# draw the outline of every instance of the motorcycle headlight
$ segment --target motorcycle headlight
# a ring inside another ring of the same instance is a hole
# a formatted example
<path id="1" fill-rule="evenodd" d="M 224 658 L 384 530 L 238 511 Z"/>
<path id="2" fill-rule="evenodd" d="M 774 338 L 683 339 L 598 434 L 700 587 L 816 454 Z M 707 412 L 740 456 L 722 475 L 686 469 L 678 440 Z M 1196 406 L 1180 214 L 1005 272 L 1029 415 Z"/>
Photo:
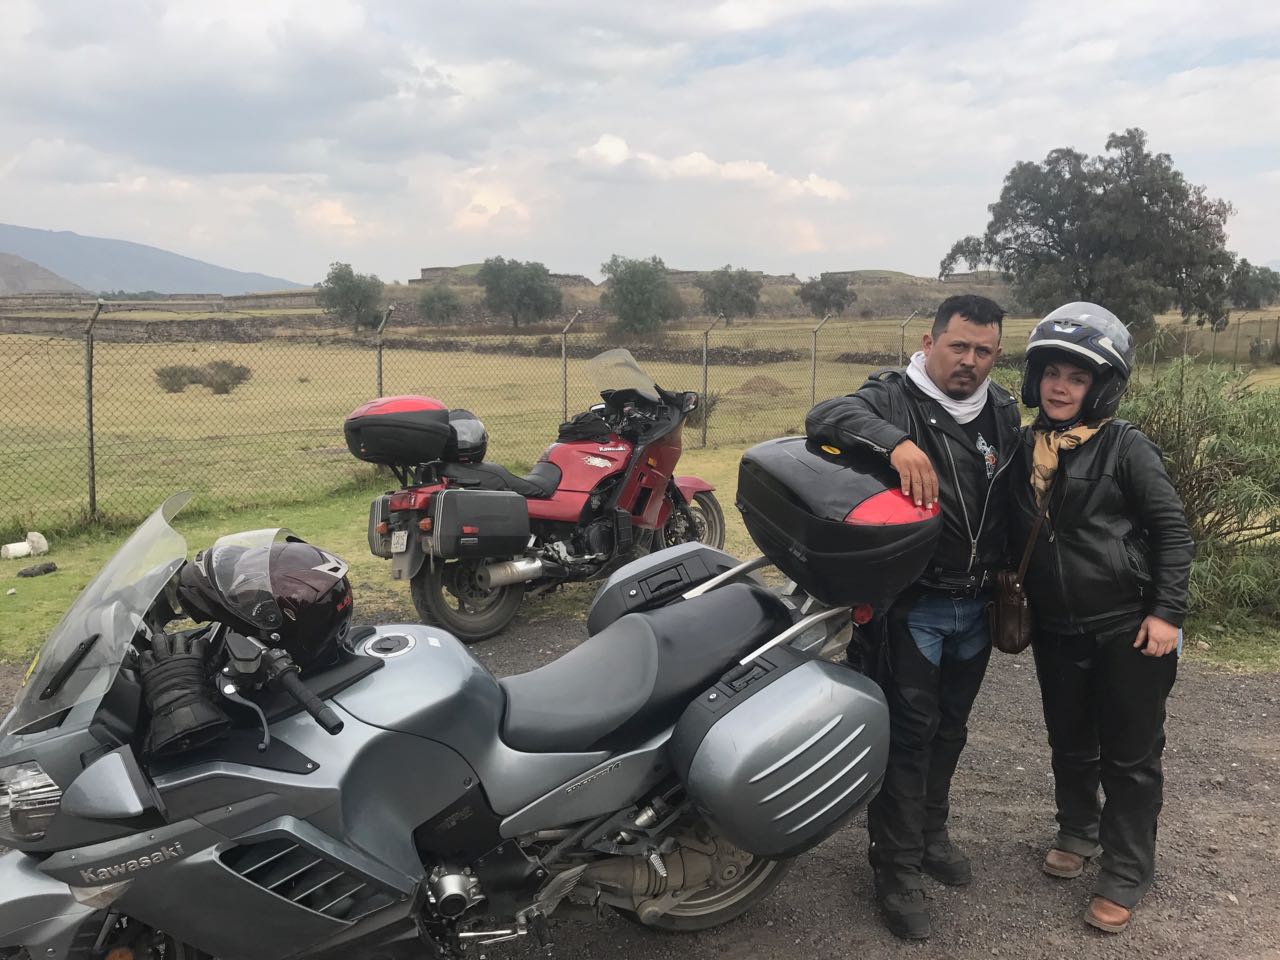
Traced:
<path id="1" fill-rule="evenodd" d="M 25 762 L 0 769 L 0 836 L 20 842 L 33 842 L 43 838 L 49 824 L 58 812 L 63 792 L 36 762 Z"/>

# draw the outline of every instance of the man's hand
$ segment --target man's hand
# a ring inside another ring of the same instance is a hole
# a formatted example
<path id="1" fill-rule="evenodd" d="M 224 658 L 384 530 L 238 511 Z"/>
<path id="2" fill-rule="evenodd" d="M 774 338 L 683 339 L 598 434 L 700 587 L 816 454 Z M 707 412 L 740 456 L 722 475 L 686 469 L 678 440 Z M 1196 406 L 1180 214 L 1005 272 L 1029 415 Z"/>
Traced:
<path id="1" fill-rule="evenodd" d="M 1177 644 L 1179 628 L 1157 616 L 1147 616 L 1141 623 L 1133 646 L 1141 650 L 1144 655 L 1155 657 L 1164 656 L 1174 650 Z"/>
<path id="2" fill-rule="evenodd" d="M 912 498 L 917 506 L 931 507 L 938 497 L 939 485 L 938 479 L 929 458 L 914 442 L 904 439 L 890 453 L 890 464 L 899 473 L 902 493 Z"/>

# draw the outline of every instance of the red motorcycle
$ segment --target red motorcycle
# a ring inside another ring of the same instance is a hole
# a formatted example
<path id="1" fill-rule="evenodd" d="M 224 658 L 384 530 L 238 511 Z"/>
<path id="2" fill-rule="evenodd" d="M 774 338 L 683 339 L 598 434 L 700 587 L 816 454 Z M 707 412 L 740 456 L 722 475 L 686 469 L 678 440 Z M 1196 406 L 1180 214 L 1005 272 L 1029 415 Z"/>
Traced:
<path id="1" fill-rule="evenodd" d="M 697 392 L 672 393 L 659 388 L 625 349 L 601 353 L 587 364 L 604 401 L 569 421 L 529 474 L 520 477 L 484 459 L 488 437 L 482 423 L 467 410 L 449 410 L 434 398 L 417 396 L 388 397 L 367 403 L 348 415 L 344 427 L 349 450 L 361 460 L 391 467 L 402 487 L 372 501 L 368 536 L 372 554 L 392 560 L 392 579 L 410 581 L 413 602 L 423 621 L 441 626 L 467 643 L 490 637 L 510 623 L 525 593 L 541 595 L 566 582 L 599 579 L 640 554 L 690 540 L 722 548 L 725 534 L 724 515 L 710 484 L 696 477 L 673 475 L 682 451 L 682 425 L 700 401 Z"/>

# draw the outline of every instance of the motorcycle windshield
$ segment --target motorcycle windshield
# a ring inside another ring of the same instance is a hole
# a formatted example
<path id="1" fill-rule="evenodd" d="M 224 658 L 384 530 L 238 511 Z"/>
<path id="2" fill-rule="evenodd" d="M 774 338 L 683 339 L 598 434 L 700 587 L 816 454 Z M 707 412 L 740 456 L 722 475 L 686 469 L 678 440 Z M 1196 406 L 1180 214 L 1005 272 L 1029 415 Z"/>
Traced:
<path id="1" fill-rule="evenodd" d="M 589 374 L 597 389 L 602 392 L 606 390 L 634 390 L 646 399 L 656 403 L 660 401 L 657 384 L 640 367 L 630 352 L 622 347 L 606 351 L 589 360 L 587 365 Z"/>
<path id="2" fill-rule="evenodd" d="M 10 735 L 86 702 L 100 698 L 110 686 L 149 610 L 186 559 L 186 541 L 169 523 L 191 498 L 189 492 L 171 496 L 143 522 L 79 595 L 48 638 L 28 670 L 14 706 L 0 729 L 0 735 Z"/>

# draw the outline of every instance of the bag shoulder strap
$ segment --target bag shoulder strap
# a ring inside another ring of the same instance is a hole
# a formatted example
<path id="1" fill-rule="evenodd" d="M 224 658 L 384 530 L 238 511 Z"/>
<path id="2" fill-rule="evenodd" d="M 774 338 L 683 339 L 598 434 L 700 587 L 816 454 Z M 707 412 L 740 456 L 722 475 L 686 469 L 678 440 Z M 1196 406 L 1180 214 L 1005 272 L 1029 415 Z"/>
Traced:
<path id="1" fill-rule="evenodd" d="M 1024 581 L 1026 571 L 1040 530 L 1047 513 L 1053 492 L 1057 484 L 1057 477 L 1055 477 L 1046 493 L 1044 502 L 1037 515 L 1030 532 L 1017 572 L 1017 581 L 1020 586 Z"/>

